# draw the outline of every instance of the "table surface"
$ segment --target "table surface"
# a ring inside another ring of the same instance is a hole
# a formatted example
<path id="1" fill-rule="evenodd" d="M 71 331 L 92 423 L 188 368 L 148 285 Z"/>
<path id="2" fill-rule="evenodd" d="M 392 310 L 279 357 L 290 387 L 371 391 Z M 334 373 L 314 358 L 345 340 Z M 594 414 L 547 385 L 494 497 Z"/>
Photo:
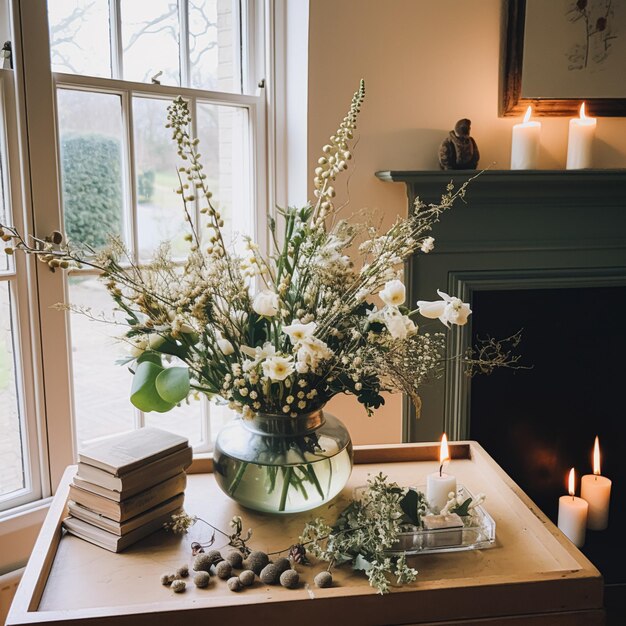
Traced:
<path id="1" fill-rule="evenodd" d="M 538 614 L 569 615 L 573 620 L 586 615 L 586 621 L 555 621 L 551 623 L 601 624 L 602 580 L 598 571 L 551 523 L 475 442 L 453 445 L 453 458 L 448 471 L 474 493 L 484 492 L 487 497 L 484 505 L 496 522 L 496 545 L 484 550 L 416 556 L 410 563 L 419 570 L 418 580 L 381 598 L 369 585 L 365 576 L 344 567 L 335 570 L 335 587 L 320 590 L 313 585 L 313 576 L 325 567 L 321 564 L 299 567 L 302 584 L 296 591 L 258 583 L 238 594 L 230 592 L 223 581 L 213 579 L 208 589 L 197 589 L 189 579 L 185 594 L 176 594 L 159 584 L 160 575 L 192 562 L 190 542 L 209 540 L 212 531 L 202 523 L 196 524 L 187 535 L 178 536 L 161 531 L 116 555 L 72 536 L 62 534 L 60 527 L 73 469 L 67 471 L 19 589 L 7 624 L 62 622 L 78 623 L 91 618 L 117 618 L 116 623 L 140 624 L 141 618 L 164 612 L 173 624 L 198 609 L 213 617 L 271 616 L 278 609 L 283 620 L 292 612 L 301 625 L 319 621 L 330 606 L 348 608 L 363 623 L 433 623 L 473 617 L 483 619 L 496 616 Z M 245 527 L 254 529 L 251 547 L 269 551 L 284 549 L 296 541 L 305 522 L 315 516 L 334 517 L 357 486 L 365 484 L 369 475 L 382 472 L 401 485 L 425 484 L 426 474 L 437 470 L 436 447 L 430 443 L 399 446 L 366 447 L 356 451 L 356 463 L 348 485 L 337 500 L 312 512 L 288 516 L 268 516 L 243 509 L 222 494 L 211 473 L 189 475 L 185 506 L 188 513 L 195 514 L 226 530 L 233 515 L 241 515 Z M 218 539 L 215 548 L 224 544 Z"/>

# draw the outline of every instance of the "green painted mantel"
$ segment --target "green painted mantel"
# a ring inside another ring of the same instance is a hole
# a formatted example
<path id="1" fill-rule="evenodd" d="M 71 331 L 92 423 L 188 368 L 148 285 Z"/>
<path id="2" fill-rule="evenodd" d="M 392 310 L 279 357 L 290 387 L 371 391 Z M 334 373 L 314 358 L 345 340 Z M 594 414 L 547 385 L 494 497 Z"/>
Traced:
<path id="1" fill-rule="evenodd" d="M 471 303 L 472 293 L 478 290 L 532 289 L 595 286 L 626 286 L 626 169 L 592 170 L 488 170 L 481 173 L 474 171 L 380 171 L 375 174 L 382 181 L 406 184 L 409 208 L 418 195 L 423 202 L 437 202 L 451 180 L 457 186 L 473 177 L 463 202 L 459 202 L 442 216 L 432 233 L 436 241 L 434 251 L 427 255 L 419 253 L 406 264 L 406 279 L 409 301 L 437 299 L 436 290 L 440 289 L 456 295 Z M 464 375 L 460 364 L 450 360 L 443 380 L 424 388 L 421 419 L 417 419 L 411 406 L 405 405 L 403 437 L 408 441 L 436 440 L 444 429 L 454 439 L 464 439 L 469 431 L 469 400 L 472 385 Z M 462 354 L 470 342 L 471 330 L 468 326 L 454 329 L 448 343 L 449 355 Z"/>

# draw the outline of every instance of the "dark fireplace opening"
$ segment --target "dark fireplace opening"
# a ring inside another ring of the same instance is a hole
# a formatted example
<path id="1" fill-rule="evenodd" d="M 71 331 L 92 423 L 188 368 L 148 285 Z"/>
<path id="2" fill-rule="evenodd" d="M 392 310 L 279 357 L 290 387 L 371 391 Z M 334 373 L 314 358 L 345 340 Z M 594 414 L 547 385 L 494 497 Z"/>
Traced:
<path id="1" fill-rule="evenodd" d="M 626 384 L 626 287 L 561 288 L 490 291 L 473 291 L 472 337 L 506 337 L 523 328 L 523 339 L 519 349 L 524 364 L 534 366 L 531 370 L 499 370 L 488 376 L 475 376 L 471 384 L 470 437 L 478 441 L 551 519 L 557 523 L 558 497 L 565 494 L 567 473 L 571 467 L 576 467 L 578 496 L 581 475 L 592 473 L 592 449 L 595 436 L 599 435 L 602 454 L 602 474 L 613 480 L 609 525 L 606 531 L 588 531 L 583 551 L 603 574 L 607 584 L 626 583 L 623 529 L 626 505 L 626 407 L 623 401 Z"/>

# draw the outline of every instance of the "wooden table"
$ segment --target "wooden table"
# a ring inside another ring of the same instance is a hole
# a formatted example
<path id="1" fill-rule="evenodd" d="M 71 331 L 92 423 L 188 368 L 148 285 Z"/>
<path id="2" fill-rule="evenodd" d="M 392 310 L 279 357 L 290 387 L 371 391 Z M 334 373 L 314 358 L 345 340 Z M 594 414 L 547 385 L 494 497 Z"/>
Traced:
<path id="1" fill-rule="evenodd" d="M 336 571 L 334 588 L 319 589 L 311 582 L 323 565 L 300 566 L 302 585 L 296 591 L 257 583 L 240 593 L 229 592 L 223 581 L 212 580 L 208 589 L 196 589 L 189 579 L 186 593 L 176 594 L 159 584 L 160 575 L 191 561 L 190 541 L 209 539 L 209 528 L 199 523 L 184 537 L 159 532 L 117 555 L 63 533 L 60 525 L 66 513 L 67 489 L 75 468 L 68 468 L 43 527 L 11 608 L 7 624 L 13 626 L 25 624 L 117 624 L 137 626 L 207 624 L 271 625 L 384 624 L 492 625 L 509 624 L 594 626 L 604 623 L 602 578 L 599 572 L 557 529 L 475 441 L 453 444 L 450 471 L 474 493 L 486 493 L 485 507 L 496 521 L 497 544 L 487 550 L 418 556 L 411 562 L 419 571 L 418 581 L 381 597 L 369 585 L 364 576 L 343 568 Z M 245 526 L 254 528 L 254 546 L 269 551 L 284 548 L 296 541 L 304 522 L 315 515 L 333 516 L 354 487 L 365 484 L 367 476 L 381 471 L 402 485 L 424 484 L 426 474 L 436 470 L 438 447 L 430 443 L 356 448 L 354 473 L 340 499 L 316 511 L 288 517 L 266 516 L 243 509 L 220 493 L 211 473 L 190 475 L 185 504 L 189 514 L 196 514 L 227 530 L 232 515 L 241 515 Z"/>

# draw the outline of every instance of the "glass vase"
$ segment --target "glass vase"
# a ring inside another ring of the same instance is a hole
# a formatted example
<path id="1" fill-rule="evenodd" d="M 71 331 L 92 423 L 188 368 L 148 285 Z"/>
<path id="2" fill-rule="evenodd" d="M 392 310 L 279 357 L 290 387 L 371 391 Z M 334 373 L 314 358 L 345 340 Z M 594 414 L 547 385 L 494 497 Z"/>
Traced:
<path id="1" fill-rule="evenodd" d="M 253 419 L 236 418 L 219 430 L 214 451 L 214 474 L 218 484 L 224 493 L 245 507 L 264 512 L 282 514 L 300 512 L 315 508 L 331 500 L 343 489 L 350 475 L 352 467 L 352 444 L 348 431 L 340 420 L 320 409 L 294 418 L 288 416 L 258 413 Z"/>

